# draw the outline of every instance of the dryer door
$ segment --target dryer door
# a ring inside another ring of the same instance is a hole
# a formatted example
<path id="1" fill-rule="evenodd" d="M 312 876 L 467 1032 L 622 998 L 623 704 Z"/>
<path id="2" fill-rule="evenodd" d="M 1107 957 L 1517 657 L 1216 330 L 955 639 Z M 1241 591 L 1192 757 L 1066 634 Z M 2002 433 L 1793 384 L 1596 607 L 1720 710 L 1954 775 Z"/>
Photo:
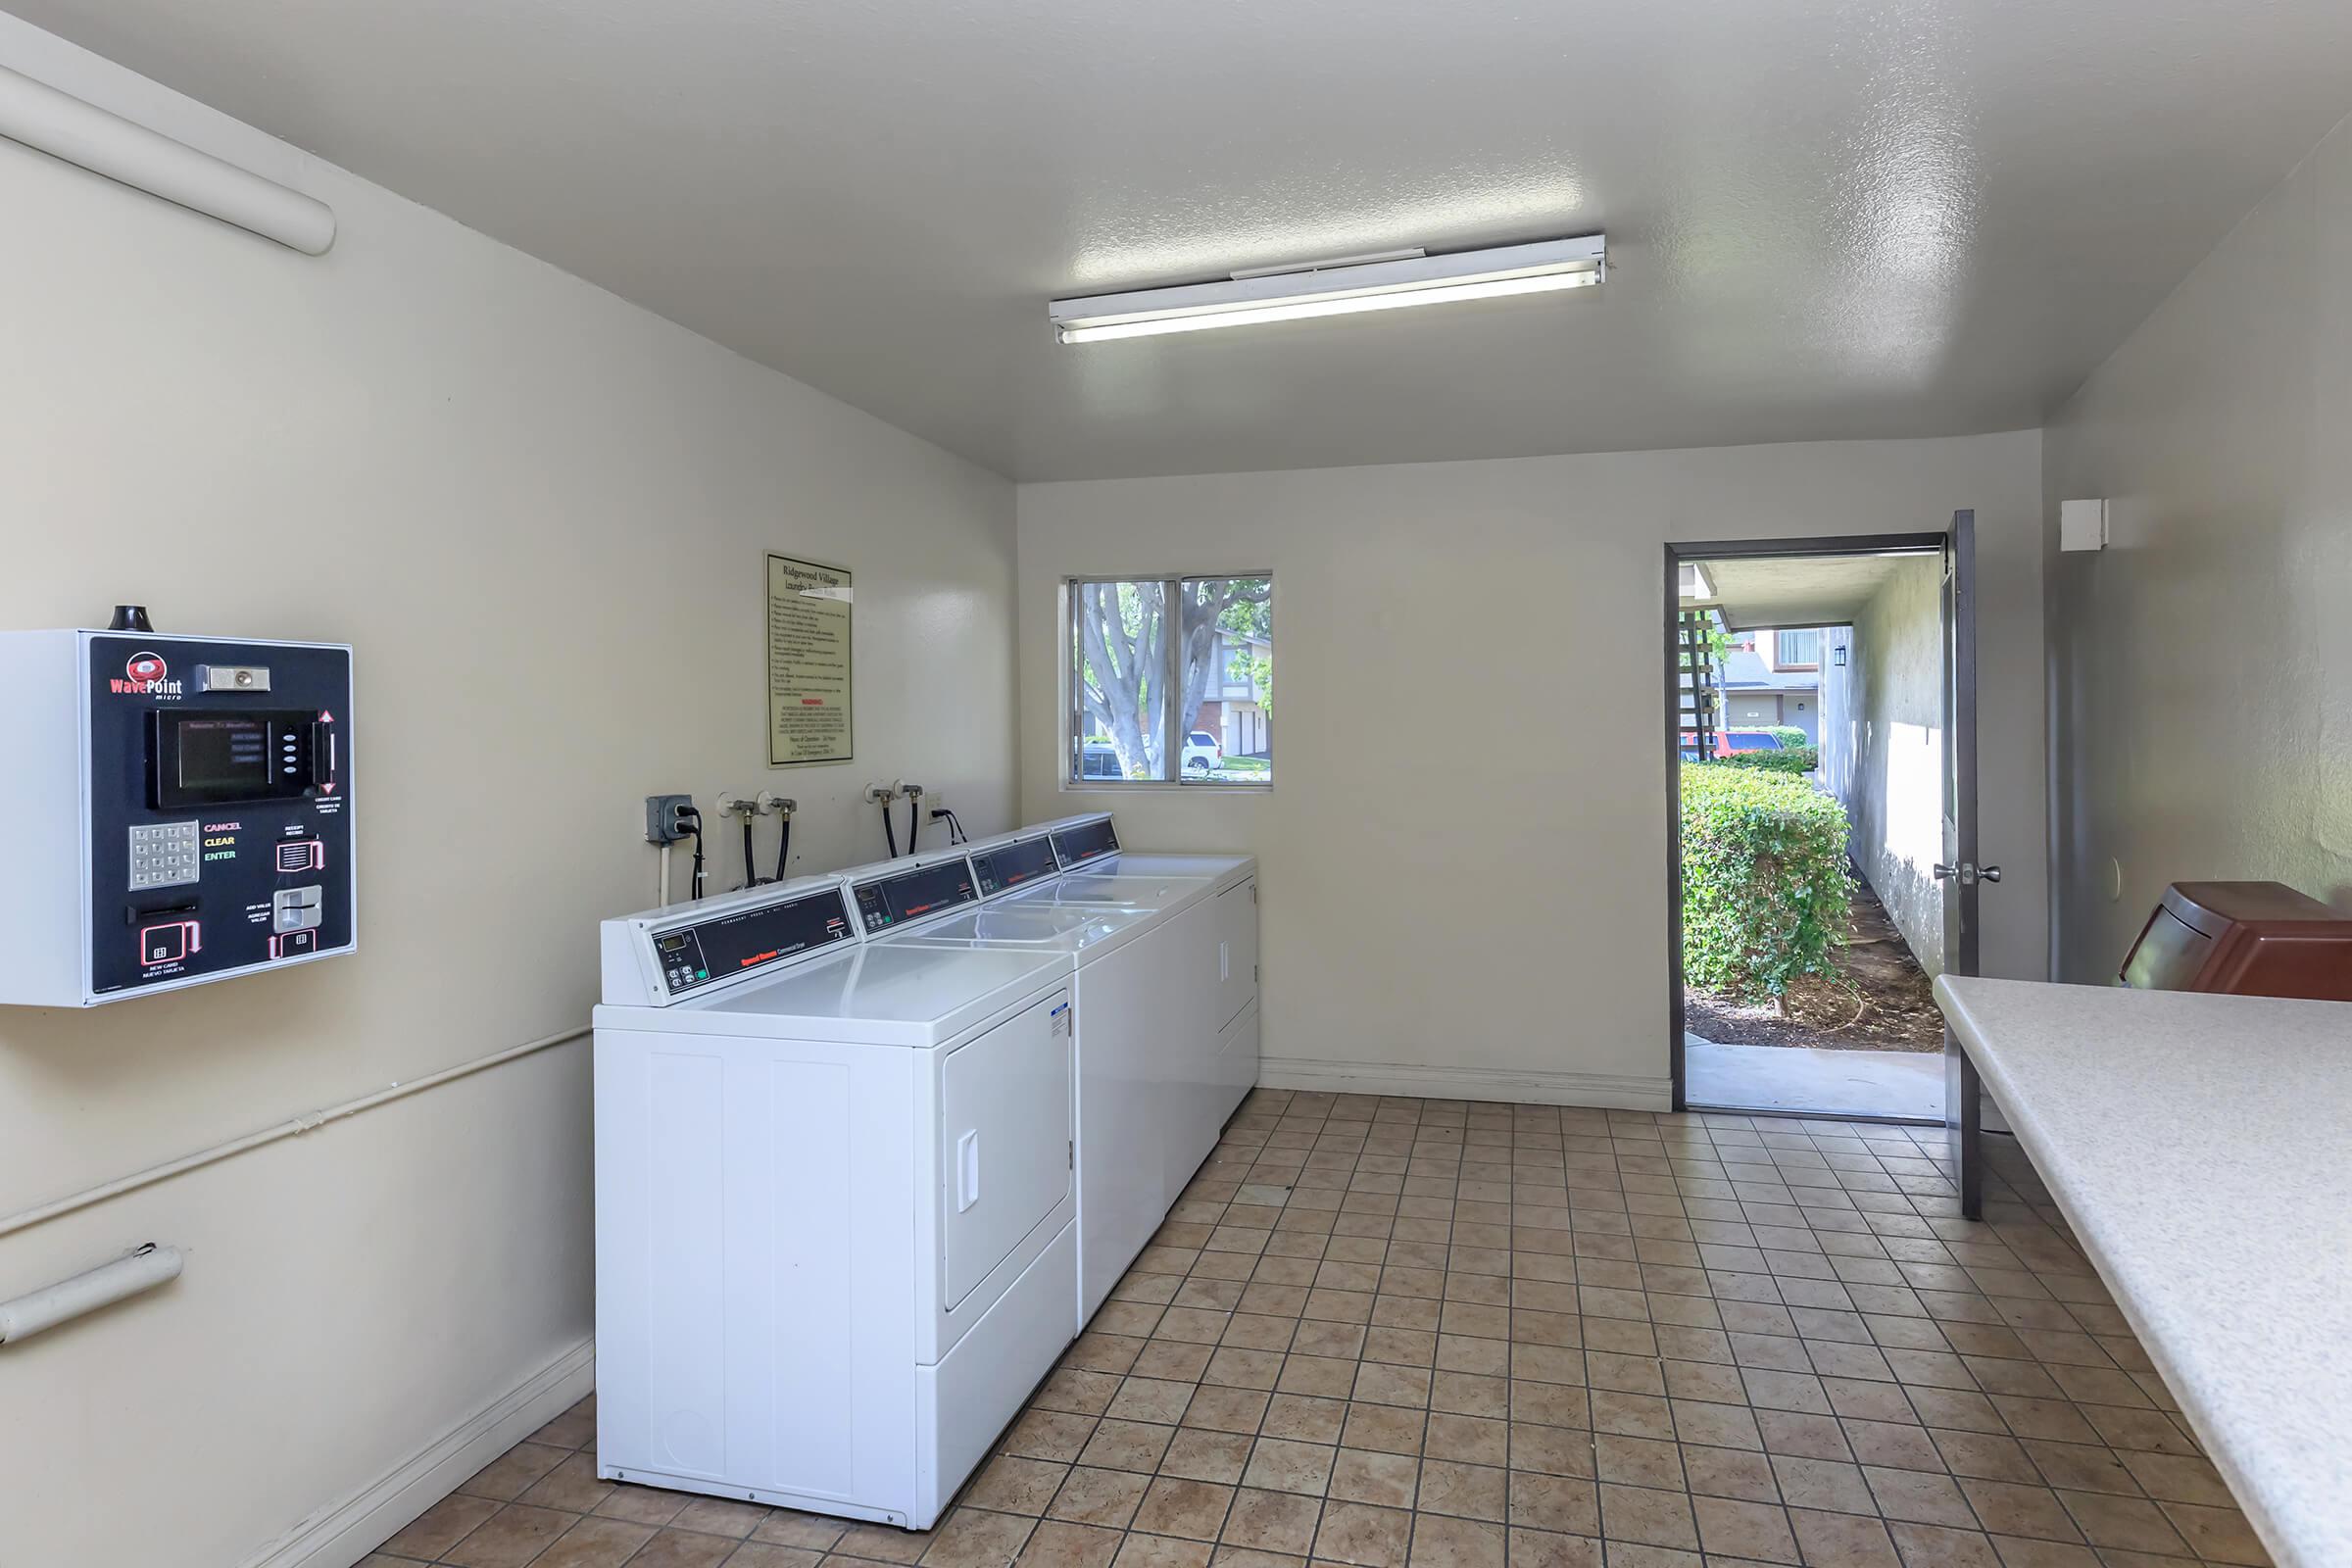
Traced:
<path id="1" fill-rule="evenodd" d="M 1213 903 L 1218 946 L 1218 1029 L 1227 1028 L 1258 992 L 1258 920 L 1255 884 L 1253 877 L 1220 894 Z"/>
<path id="2" fill-rule="evenodd" d="M 953 1310 L 1071 1194 L 1072 1021 L 1069 993 L 1064 989 L 951 1052 L 942 1065 L 940 1150 L 944 1295 L 947 1307 Z"/>

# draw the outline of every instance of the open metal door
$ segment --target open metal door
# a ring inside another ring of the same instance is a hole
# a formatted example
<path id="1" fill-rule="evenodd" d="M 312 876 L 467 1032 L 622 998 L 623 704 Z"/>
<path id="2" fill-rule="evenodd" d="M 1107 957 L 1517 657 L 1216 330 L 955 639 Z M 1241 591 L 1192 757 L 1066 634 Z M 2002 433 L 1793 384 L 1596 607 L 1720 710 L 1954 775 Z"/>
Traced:
<path id="1" fill-rule="evenodd" d="M 1979 972 L 1981 956 L 1980 885 L 2000 880 L 2000 868 L 1980 864 L 1977 760 L 1978 754 L 1977 630 L 1973 511 L 1956 512 L 1944 546 L 1941 602 L 1945 662 L 1943 701 L 1944 758 L 1940 861 L 1933 868 L 1943 889 L 1943 966 L 1946 973 L 1971 977 Z M 1977 1072 L 1946 1027 L 1946 1124 L 1964 1217 L 1980 1217 L 1982 1208 L 1982 1168 L 1977 1155 L 1982 1092 Z"/>

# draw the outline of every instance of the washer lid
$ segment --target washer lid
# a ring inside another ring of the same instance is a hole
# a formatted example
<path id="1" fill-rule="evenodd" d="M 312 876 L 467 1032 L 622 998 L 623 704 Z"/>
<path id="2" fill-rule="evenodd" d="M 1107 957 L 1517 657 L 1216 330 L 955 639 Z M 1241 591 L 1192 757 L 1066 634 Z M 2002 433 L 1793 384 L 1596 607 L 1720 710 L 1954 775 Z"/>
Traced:
<path id="1" fill-rule="evenodd" d="M 1212 880 L 1205 876 L 1134 876 L 1108 871 L 1098 873 L 1069 873 L 1053 883 L 1022 893 L 1010 894 L 1000 905 L 1004 907 L 1035 907 L 1047 906 L 1149 910 L 1171 910 L 1199 900 L 1212 888 Z"/>
<path id="2" fill-rule="evenodd" d="M 1066 906 L 1006 900 L 968 911 L 890 941 L 932 941 L 976 942 L 1013 946 L 1075 948 L 1102 941 L 1150 919 L 1157 911 L 1133 907 Z"/>
<path id="3" fill-rule="evenodd" d="M 986 908 L 887 939 L 889 944 L 990 948 L 1069 955 L 1080 966 L 1157 926 L 1161 911 L 1147 909 L 1021 905 L 1007 899 Z"/>
<path id="4" fill-rule="evenodd" d="M 925 1047 L 948 1043 L 977 1024 L 1072 972 L 1068 952 L 990 947 L 923 947 L 897 941 L 869 943 L 797 966 L 768 981 L 746 984 L 713 996 L 665 1008 L 598 1008 L 598 1027 L 673 1030 L 694 1033 Z"/>
<path id="5" fill-rule="evenodd" d="M 1084 866 L 1075 874 L 1084 877 L 1104 876 L 1206 878 L 1221 882 L 1255 869 L 1255 856 L 1244 853 L 1139 852 L 1123 850 L 1117 856 Z"/>

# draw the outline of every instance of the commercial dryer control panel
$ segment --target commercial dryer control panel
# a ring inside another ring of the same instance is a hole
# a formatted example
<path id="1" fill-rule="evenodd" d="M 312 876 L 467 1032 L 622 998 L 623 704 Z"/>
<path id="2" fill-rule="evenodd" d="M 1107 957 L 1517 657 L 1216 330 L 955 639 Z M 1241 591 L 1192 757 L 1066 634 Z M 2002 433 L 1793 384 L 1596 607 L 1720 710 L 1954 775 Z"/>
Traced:
<path id="1" fill-rule="evenodd" d="M 1049 834 L 997 843 L 972 852 L 969 858 L 980 898 L 990 899 L 1023 885 L 1057 875 L 1060 867 Z"/>
<path id="2" fill-rule="evenodd" d="M 1060 827 L 1052 834 L 1052 843 L 1063 869 L 1119 853 L 1120 844 L 1109 815 L 1079 818 L 1071 825 Z"/>
<path id="3" fill-rule="evenodd" d="M 0 633 L 0 726 L 11 760 L 0 771 L 0 803 L 8 828 L 0 861 L 0 1004 L 84 1006 L 351 952 L 356 948 L 351 649 L 338 645 L 69 630 Z"/>
<path id="4" fill-rule="evenodd" d="M 938 916 L 956 907 L 977 902 L 980 898 L 968 860 L 960 855 L 927 863 L 918 861 L 911 867 L 851 882 L 851 892 L 863 934 L 876 937 L 916 921 Z"/>
<path id="5" fill-rule="evenodd" d="M 661 1006 L 699 998 L 858 943 L 858 931 L 850 916 L 847 890 L 838 876 L 803 877 L 603 921 L 601 928 L 604 1004 L 621 1006 Z"/>

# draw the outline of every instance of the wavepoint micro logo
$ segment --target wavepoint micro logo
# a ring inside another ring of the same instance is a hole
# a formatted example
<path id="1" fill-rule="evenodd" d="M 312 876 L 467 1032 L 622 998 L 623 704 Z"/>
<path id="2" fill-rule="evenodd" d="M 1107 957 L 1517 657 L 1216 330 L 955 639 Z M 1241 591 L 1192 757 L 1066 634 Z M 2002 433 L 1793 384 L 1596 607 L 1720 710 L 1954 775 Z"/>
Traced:
<path id="1" fill-rule="evenodd" d="M 110 692 L 120 695 L 180 696 L 181 682 L 170 677 L 168 664 L 162 656 L 151 651 L 140 651 L 132 655 L 125 662 L 125 676 L 110 679 Z"/>

